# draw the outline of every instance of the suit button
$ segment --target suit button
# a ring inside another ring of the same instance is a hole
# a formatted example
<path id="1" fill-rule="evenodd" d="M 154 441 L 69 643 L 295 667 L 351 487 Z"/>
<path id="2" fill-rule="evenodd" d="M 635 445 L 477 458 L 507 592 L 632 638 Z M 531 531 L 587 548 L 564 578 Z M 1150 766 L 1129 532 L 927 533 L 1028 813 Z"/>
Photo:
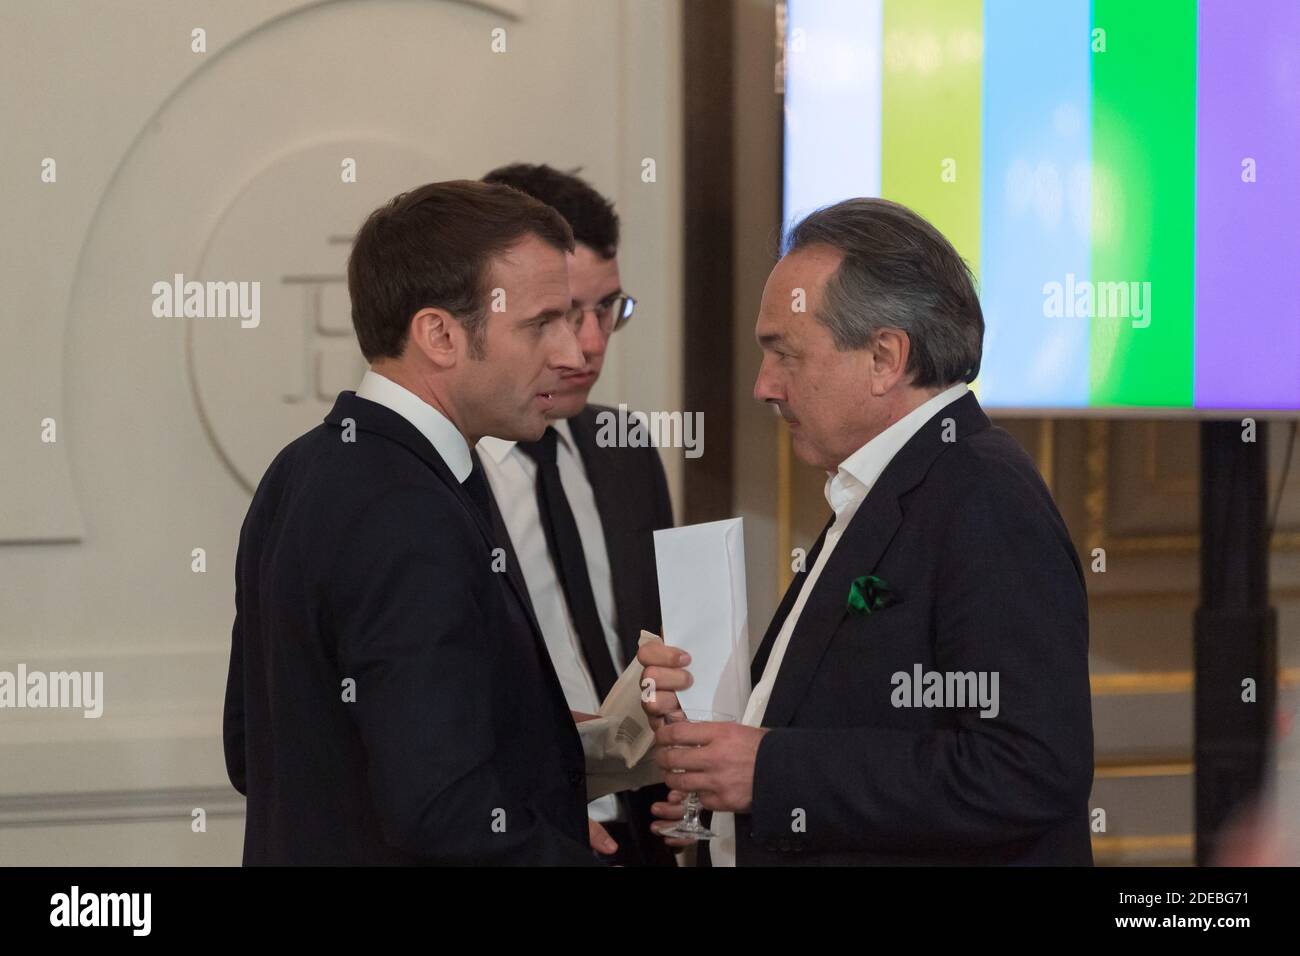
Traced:
<path id="1" fill-rule="evenodd" d="M 585 781 L 585 773 L 581 771 L 569 771 L 568 778 L 570 784 L 575 787 L 581 784 Z"/>

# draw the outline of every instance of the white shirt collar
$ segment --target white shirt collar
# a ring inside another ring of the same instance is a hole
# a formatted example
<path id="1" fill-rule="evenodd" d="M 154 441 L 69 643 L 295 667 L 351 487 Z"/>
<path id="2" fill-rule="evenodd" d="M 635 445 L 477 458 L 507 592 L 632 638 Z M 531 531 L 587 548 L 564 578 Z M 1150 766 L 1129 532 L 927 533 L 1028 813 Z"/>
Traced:
<path id="1" fill-rule="evenodd" d="M 484 436 L 478 443 L 476 447 L 480 452 L 490 455 L 493 460 L 498 463 L 502 462 L 516 446 L 517 441 L 502 439 L 492 436 Z M 572 451 L 574 446 L 570 425 L 568 419 L 558 419 L 548 423 L 556 429 L 560 441 Z"/>
<path id="2" fill-rule="evenodd" d="M 438 410 L 401 385 L 372 370 L 368 369 L 356 391 L 356 395 L 390 409 L 412 424 L 431 444 L 459 482 L 464 482 L 473 468 L 468 443 L 451 421 Z"/>
<path id="3" fill-rule="evenodd" d="M 929 399 L 866 443 L 842 462 L 834 475 L 828 477 L 824 492 L 828 502 L 838 518 L 852 505 L 860 504 L 891 460 L 928 420 L 944 407 L 965 395 L 970 390 L 965 383 L 959 383 Z"/>

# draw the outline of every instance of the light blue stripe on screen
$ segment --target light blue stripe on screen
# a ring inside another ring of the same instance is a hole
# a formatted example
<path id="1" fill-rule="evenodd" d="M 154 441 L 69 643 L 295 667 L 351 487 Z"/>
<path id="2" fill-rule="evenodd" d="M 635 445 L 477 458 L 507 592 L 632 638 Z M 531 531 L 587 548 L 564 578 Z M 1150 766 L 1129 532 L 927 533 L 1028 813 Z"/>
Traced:
<path id="1" fill-rule="evenodd" d="M 982 403 L 991 406 L 1075 407 L 1088 405 L 1089 320 L 1084 317 L 1045 317 L 1045 284 L 1060 283 L 1063 295 L 1071 274 L 1077 284 L 1090 279 L 1091 81 L 1090 0 L 984 0 L 983 182 L 981 299 L 986 323 L 984 358 L 978 387 Z"/>

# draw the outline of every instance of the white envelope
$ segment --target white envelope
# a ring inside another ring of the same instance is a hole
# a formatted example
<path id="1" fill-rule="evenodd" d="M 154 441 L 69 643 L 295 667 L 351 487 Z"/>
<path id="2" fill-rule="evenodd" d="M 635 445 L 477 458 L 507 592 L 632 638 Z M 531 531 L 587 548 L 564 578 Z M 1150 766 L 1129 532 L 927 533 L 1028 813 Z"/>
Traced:
<path id="1" fill-rule="evenodd" d="M 693 658 L 687 668 L 695 679 L 691 688 L 677 693 L 682 708 L 718 712 L 740 721 L 750 696 L 750 653 L 747 626 L 747 600 L 742 519 L 737 518 L 653 532 L 665 643 L 686 650 Z"/>

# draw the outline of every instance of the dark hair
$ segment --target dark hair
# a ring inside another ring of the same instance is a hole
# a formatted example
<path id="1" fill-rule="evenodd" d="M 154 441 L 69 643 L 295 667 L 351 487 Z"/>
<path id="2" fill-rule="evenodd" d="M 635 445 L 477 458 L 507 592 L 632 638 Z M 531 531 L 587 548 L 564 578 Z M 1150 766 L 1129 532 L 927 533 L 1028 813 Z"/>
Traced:
<path id="1" fill-rule="evenodd" d="M 566 219 L 572 229 L 575 241 L 586 245 L 607 261 L 617 254 L 619 242 L 619 220 L 611 203 L 585 181 L 576 175 L 581 168 L 565 173 L 545 164 L 514 163 L 494 169 L 483 177 L 484 182 L 500 183 L 513 187 L 554 208 Z"/>
<path id="2" fill-rule="evenodd" d="M 896 328 L 908 333 L 911 347 L 906 371 L 912 375 L 911 385 L 922 388 L 974 381 L 981 363 L 984 322 L 970 269 L 947 239 L 929 222 L 905 206 L 880 198 L 855 198 L 815 211 L 793 227 L 785 243 L 787 253 L 822 243 L 840 251 L 844 258 L 826 284 L 824 304 L 816 318 L 829 328 L 840 351 L 870 346 L 881 328 Z"/>
<path id="3" fill-rule="evenodd" d="M 369 215 L 357 235 L 348 262 L 348 287 L 352 305 L 352 321 L 362 353 L 369 362 L 382 357 L 400 357 L 406 345 L 411 318 L 419 310 L 430 307 L 445 309 L 460 321 L 469 336 L 472 356 L 482 359 L 490 261 L 530 233 L 563 252 L 573 251 L 572 231 L 555 210 L 508 186 L 463 180 L 428 184 L 401 194 Z"/>

